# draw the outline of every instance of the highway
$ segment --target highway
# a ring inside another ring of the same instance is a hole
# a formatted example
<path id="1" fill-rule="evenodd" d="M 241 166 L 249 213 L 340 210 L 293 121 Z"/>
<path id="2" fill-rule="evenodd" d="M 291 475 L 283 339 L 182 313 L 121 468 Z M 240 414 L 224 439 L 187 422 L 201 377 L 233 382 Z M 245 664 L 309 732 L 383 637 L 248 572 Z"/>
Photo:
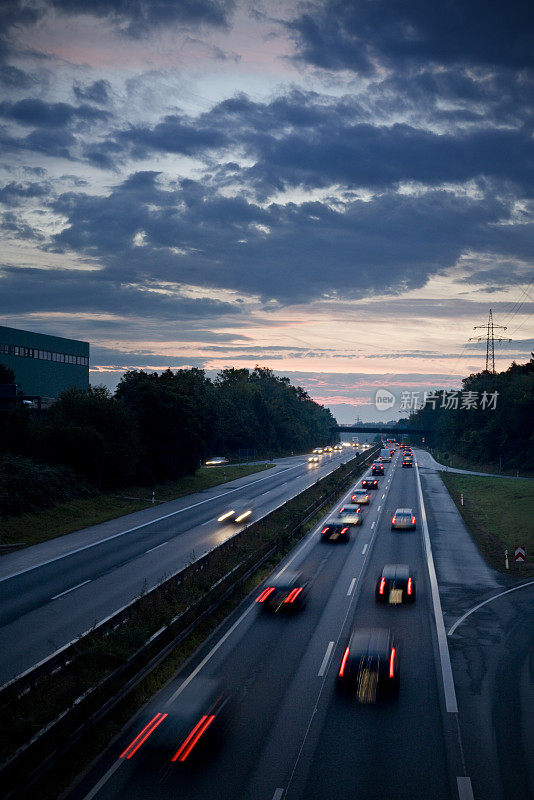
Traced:
<path id="1" fill-rule="evenodd" d="M 391 517 L 397 507 L 412 507 L 420 521 L 416 470 L 400 468 L 398 452 L 366 509 L 363 525 L 355 530 L 349 544 L 320 542 L 319 525 L 277 569 L 301 567 L 313 581 L 306 610 L 292 617 L 260 615 L 253 594 L 134 721 L 69 794 L 73 798 L 159 798 L 163 797 L 274 800 L 305 798 L 370 798 L 394 797 L 398 800 L 458 798 L 467 800 L 471 786 L 458 757 L 457 733 L 447 723 L 431 588 L 420 525 L 416 531 L 391 531 Z M 221 679 L 231 698 L 229 720 L 218 750 L 198 763 L 170 765 L 171 752 L 141 748 L 132 759 L 118 757 L 156 713 L 172 713 L 179 705 L 181 696 L 194 681 L 206 676 Z M 355 619 L 360 626 L 387 627 L 393 630 L 401 649 L 401 677 L 399 698 L 364 706 L 336 693 L 336 678 L 350 627 Z M 408 562 L 417 578 L 417 603 L 413 606 L 377 606 L 374 596 L 375 582 L 385 562 Z"/>
<path id="2" fill-rule="evenodd" d="M 4 556 L 0 562 L 0 682 L 5 683 L 46 658 L 139 596 L 141 592 L 152 587 L 234 534 L 239 528 L 232 524 L 219 525 L 216 518 L 229 508 L 252 507 L 255 520 L 268 513 L 354 456 L 353 451 L 345 449 L 341 454 L 324 454 L 318 466 L 308 464 L 306 455 L 279 460 L 271 469 L 123 517 Z"/>

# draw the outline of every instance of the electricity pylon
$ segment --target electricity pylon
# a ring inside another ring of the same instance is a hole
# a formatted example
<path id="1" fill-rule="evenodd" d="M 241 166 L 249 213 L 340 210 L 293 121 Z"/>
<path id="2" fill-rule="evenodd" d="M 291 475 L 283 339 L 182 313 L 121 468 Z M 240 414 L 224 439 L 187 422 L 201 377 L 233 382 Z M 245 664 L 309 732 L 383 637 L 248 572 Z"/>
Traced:
<path id="1" fill-rule="evenodd" d="M 494 333 L 495 329 L 501 329 L 506 332 L 507 326 L 495 325 L 493 321 L 492 310 L 490 309 L 489 314 L 488 323 L 484 325 L 474 326 L 474 330 L 482 328 L 486 330 L 486 335 L 472 337 L 467 341 L 482 341 L 486 339 L 487 346 L 486 351 L 486 371 L 495 374 L 495 366 L 494 345 L 495 341 L 499 342 L 506 341 L 512 341 L 512 339 L 504 337 L 495 337 Z"/>

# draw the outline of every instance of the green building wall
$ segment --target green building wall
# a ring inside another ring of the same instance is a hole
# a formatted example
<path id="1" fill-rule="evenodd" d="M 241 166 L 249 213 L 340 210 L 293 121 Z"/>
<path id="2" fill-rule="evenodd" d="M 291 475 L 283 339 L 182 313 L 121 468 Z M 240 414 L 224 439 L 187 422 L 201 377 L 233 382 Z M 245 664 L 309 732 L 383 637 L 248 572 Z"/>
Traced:
<path id="1" fill-rule="evenodd" d="M 32 332 L 8 327 L 0 326 L 0 362 L 14 371 L 18 388 L 26 395 L 40 396 L 44 399 L 54 399 L 65 389 L 74 387 L 87 391 L 89 384 L 89 343 L 82 341 Z"/>

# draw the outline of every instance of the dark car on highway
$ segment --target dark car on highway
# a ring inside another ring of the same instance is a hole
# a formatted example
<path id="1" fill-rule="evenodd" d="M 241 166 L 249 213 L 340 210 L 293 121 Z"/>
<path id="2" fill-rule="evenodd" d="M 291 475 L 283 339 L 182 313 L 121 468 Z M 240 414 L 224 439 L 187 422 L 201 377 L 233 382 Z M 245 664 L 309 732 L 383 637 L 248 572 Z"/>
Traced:
<path id="1" fill-rule="evenodd" d="M 399 655 L 390 630 L 382 628 L 364 628 L 354 627 L 343 654 L 338 674 L 338 684 L 340 689 L 353 696 L 361 703 L 373 703 L 398 691 L 399 681 Z"/>
<path id="2" fill-rule="evenodd" d="M 377 581 L 375 592 L 376 601 L 391 604 L 414 603 L 416 596 L 416 591 L 415 580 L 408 564 L 388 564 L 384 566 L 381 575 Z"/>
<path id="3" fill-rule="evenodd" d="M 367 478 L 368 479 L 363 479 L 361 483 L 363 489 L 372 490 L 377 490 L 379 487 L 379 482 L 377 479 Z"/>
<path id="4" fill-rule="evenodd" d="M 142 755 L 161 757 L 163 760 L 179 764 L 192 759 L 193 750 L 197 759 L 207 755 L 225 723 L 223 713 L 229 697 L 220 681 L 208 678 L 204 679 L 195 678 L 177 697 L 172 706 L 154 715 L 140 730 L 136 736 L 121 754 L 119 758 L 128 760 L 135 756 L 142 747 Z"/>
<path id="5" fill-rule="evenodd" d="M 350 538 L 350 526 L 343 522 L 336 520 L 330 520 L 321 528 L 321 541 L 339 541 L 348 542 Z"/>
<path id="6" fill-rule="evenodd" d="M 281 612 L 286 613 L 302 610 L 306 603 L 307 591 L 309 580 L 302 572 L 292 571 L 284 571 L 280 577 L 271 581 L 256 598 L 256 602 L 260 605 L 262 610 L 273 613 Z"/>
<path id="7" fill-rule="evenodd" d="M 384 468 L 382 462 L 376 461 L 374 461 L 372 467 L 372 475 L 384 475 Z"/>
<path id="8" fill-rule="evenodd" d="M 403 458 L 402 463 L 402 467 L 404 468 L 408 468 L 413 467 L 413 461 L 411 457 L 407 457 L 409 458 Z"/>

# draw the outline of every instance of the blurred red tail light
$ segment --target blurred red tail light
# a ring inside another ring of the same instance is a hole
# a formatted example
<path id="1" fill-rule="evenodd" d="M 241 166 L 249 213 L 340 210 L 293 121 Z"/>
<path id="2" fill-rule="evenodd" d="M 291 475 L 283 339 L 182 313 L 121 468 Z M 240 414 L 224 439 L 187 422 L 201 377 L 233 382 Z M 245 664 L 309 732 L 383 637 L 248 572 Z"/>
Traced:
<path id="1" fill-rule="evenodd" d="M 390 659 L 389 673 L 389 677 L 394 679 L 394 668 L 395 652 L 395 648 L 392 648 Z"/>
<path id="2" fill-rule="evenodd" d="M 339 672 L 339 677 L 343 677 L 346 664 L 349 655 L 350 649 L 348 645 L 344 653 Z"/>
<path id="3" fill-rule="evenodd" d="M 384 592 L 385 583 L 385 579 L 386 578 L 382 577 L 380 583 L 379 589 L 379 593 L 382 595 Z"/>

